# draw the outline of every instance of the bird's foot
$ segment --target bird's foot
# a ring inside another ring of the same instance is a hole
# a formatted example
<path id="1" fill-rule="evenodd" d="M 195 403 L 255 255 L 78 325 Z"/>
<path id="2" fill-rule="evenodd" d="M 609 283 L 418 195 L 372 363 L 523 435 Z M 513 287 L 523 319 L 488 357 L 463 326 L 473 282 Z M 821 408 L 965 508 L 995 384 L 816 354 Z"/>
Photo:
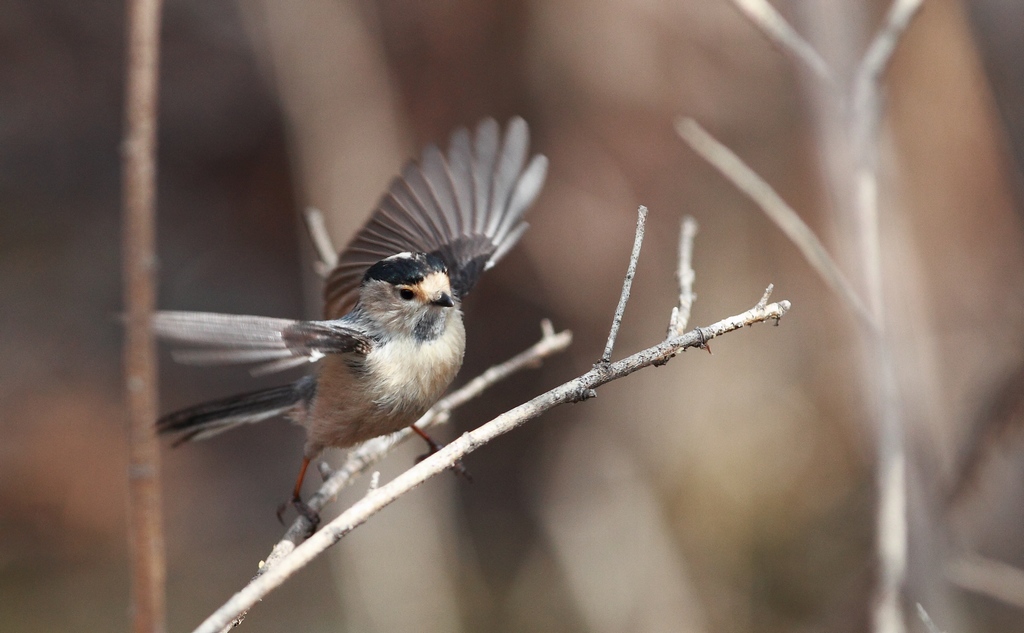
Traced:
<path id="1" fill-rule="evenodd" d="M 277 518 L 284 525 L 284 514 L 287 510 L 289 505 L 295 508 L 297 513 L 308 521 L 310 525 L 308 533 L 310 535 L 315 532 L 321 521 L 320 514 L 296 496 L 290 500 L 282 503 L 277 510 Z"/>
<path id="2" fill-rule="evenodd" d="M 431 438 L 427 433 L 415 425 L 411 425 L 411 429 L 422 438 L 428 445 L 428 452 L 417 457 L 416 464 L 442 449 L 444 445 Z M 451 468 L 456 475 L 461 477 L 472 484 L 473 478 L 460 459 L 455 461 Z"/>

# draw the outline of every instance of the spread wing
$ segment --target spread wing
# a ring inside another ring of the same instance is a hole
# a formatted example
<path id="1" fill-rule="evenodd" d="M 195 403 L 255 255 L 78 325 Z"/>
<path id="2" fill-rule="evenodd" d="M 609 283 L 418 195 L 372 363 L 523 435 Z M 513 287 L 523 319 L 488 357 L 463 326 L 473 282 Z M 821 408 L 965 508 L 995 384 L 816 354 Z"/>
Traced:
<path id="1" fill-rule="evenodd" d="M 152 327 L 155 334 L 161 338 L 196 345 L 196 348 L 176 351 L 173 356 L 180 362 L 193 364 L 265 363 L 255 373 L 276 371 L 318 360 L 329 354 L 342 353 L 367 354 L 375 344 L 370 337 L 340 321 L 299 321 L 277 318 L 200 312 L 160 311 L 153 316 Z"/>
<path id="2" fill-rule="evenodd" d="M 446 156 L 434 144 L 425 149 L 419 162 L 410 162 L 393 182 L 370 219 L 341 254 L 325 285 L 325 315 L 336 318 L 347 313 L 356 302 L 360 283 L 367 268 L 381 259 L 403 252 L 423 252 L 438 255 L 448 267 L 453 292 L 459 299 L 469 292 L 481 274 L 502 258 L 521 237 L 527 226 L 521 219 L 540 191 L 546 175 L 547 159 L 537 154 L 527 163 L 529 131 L 524 120 L 517 117 L 510 120 L 503 138 L 496 120 L 486 119 L 479 124 L 472 138 L 464 127 L 454 132 Z"/>

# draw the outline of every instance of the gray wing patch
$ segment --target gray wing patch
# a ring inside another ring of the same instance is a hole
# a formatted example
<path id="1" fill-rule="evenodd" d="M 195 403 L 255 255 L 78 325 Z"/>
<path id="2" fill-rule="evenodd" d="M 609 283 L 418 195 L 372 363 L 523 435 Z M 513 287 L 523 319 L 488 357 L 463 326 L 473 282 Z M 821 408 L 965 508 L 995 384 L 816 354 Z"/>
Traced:
<path id="1" fill-rule="evenodd" d="M 266 363 L 258 372 L 278 371 L 309 362 L 316 362 L 328 354 L 350 353 L 365 355 L 373 348 L 373 340 L 365 334 L 339 321 L 300 321 L 267 317 L 199 312 L 173 311 L 161 311 L 154 315 L 151 325 L 155 334 L 164 339 L 199 346 L 194 348 L 174 351 L 174 358 L 179 362 L 202 365 Z"/>

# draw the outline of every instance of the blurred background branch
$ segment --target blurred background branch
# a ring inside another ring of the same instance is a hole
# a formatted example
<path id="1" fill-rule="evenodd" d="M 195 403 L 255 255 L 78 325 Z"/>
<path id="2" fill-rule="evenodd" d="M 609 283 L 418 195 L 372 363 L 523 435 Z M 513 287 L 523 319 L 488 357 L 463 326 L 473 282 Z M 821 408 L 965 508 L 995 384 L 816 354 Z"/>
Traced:
<path id="1" fill-rule="evenodd" d="M 160 448 L 155 429 L 158 407 L 156 346 L 149 325 L 156 300 L 156 215 L 158 100 L 162 0 L 130 0 L 127 4 L 125 123 L 122 147 L 123 215 L 123 269 L 125 317 L 124 354 L 124 374 L 127 408 L 129 521 L 128 530 L 132 574 L 131 599 L 131 630 L 137 633 L 160 633 L 166 630 L 165 584 L 166 572 L 160 470 Z"/>
<path id="2" fill-rule="evenodd" d="M 837 154 L 846 149 L 851 153 L 839 159 L 848 166 L 843 175 L 853 174 L 852 181 L 837 187 L 832 196 L 839 199 L 853 191 L 855 200 L 847 207 L 858 229 L 858 264 L 868 299 L 865 305 L 815 234 L 764 180 L 690 118 L 681 120 L 676 129 L 692 147 L 749 196 L 796 245 L 818 273 L 869 329 L 863 338 L 865 357 L 863 380 L 876 421 L 877 491 L 876 553 L 880 566 L 872 616 L 875 633 L 901 633 L 906 630 L 906 618 L 902 608 L 908 561 L 908 509 L 903 395 L 898 384 L 884 300 L 882 249 L 879 221 L 878 126 L 882 116 L 882 79 L 899 41 L 921 4 L 921 0 L 897 0 L 892 3 L 883 24 L 860 61 L 850 88 L 838 90 L 838 97 L 849 105 L 838 110 L 849 113 L 846 142 L 831 150 Z M 827 66 L 819 55 L 766 2 L 734 2 L 746 16 L 780 46 L 811 67 L 834 89 Z M 845 122 L 832 122 L 832 126 L 842 128 Z"/>

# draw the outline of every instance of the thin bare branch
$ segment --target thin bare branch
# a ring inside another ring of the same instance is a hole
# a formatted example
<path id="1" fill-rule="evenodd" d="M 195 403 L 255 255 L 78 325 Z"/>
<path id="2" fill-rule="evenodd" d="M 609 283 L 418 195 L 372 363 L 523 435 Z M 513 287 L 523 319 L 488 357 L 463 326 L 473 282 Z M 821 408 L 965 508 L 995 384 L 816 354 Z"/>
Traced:
<path id="1" fill-rule="evenodd" d="M 947 564 L 946 576 L 949 581 L 963 589 L 994 598 L 1024 611 L 1024 571 L 1006 563 L 977 555 L 963 555 Z"/>
<path id="2" fill-rule="evenodd" d="M 162 7 L 161 0 L 130 0 L 127 5 L 127 68 L 124 141 L 122 146 L 123 198 L 123 268 L 125 320 L 124 364 L 128 418 L 129 470 L 129 537 L 132 574 L 132 631 L 146 633 L 164 630 L 166 617 L 165 594 L 166 569 L 162 520 L 159 447 L 156 435 L 157 399 L 157 371 L 155 342 L 149 324 L 155 305 L 155 212 L 159 37 Z"/>
<path id="3" fill-rule="evenodd" d="M 610 362 L 611 357 L 626 305 L 629 299 L 632 282 L 635 275 L 637 263 L 645 233 L 645 224 L 648 211 L 646 207 L 641 205 L 638 210 L 638 218 L 633 247 L 626 275 L 623 284 L 621 295 L 614 315 L 612 324 L 605 348 L 601 358 L 602 363 Z"/>
<path id="4" fill-rule="evenodd" d="M 693 291 L 693 286 L 695 279 L 695 273 L 692 266 L 693 246 L 698 227 L 697 221 L 692 216 L 685 216 L 681 224 L 679 245 L 678 266 L 676 276 L 679 289 L 679 297 L 677 306 L 672 309 L 667 337 L 679 336 L 685 332 L 690 316 L 693 303 L 696 297 Z"/>
<path id="5" fill-rule="evenodd" d="M 791 240 L 811 266 L 834 292 L 839 296 L 856 315 L 873 330 L 877 330 L 879 325 L 816 235 L 799 216 L 778 194 L 772 187 L 727 147 L 716 139 L 694 120 L 690 118 L 679 118 L 676 123 L 677 132 L 694 150 L 761 208 L 764 213 Z"/>
<path id="6" fill-rule="evenodd" d="M 315 268 L 319 276 L 325 278 L 336 265 L 338 258 L 338 253 L 327 230 L 322 211 L 313 207 L 307 207 L 304 213 L 307 228 L 310 237 L 318 256 L 318 260 L 315 264 Z"/>
<path id="7" fill-rule="evenodd" d="M 767 0 L 731 0 L 737 9 L 746 17 L 776 45 L 808 68 L 820 79 L 833 88 L 836 81 L 831 69 L 815 48 L 800 35 Z"/>
<path id="8" fill-rule="evenodd" d="M 220 631 L 237 617 L 328 548 L 382 509 L 429 478 L 450 468 L 466 455 L 494 439 L 559 405 L 584 400 L 600 386 L 654 364 L 663 364 L 680 352 L 691 347 L 701 347 L 711 339 L 756 323 L 780 320 L 790 308 L 788 300 L 749 310 L 706 327 L 693 330 L 680 337 L 674 337 L 619 361 L 599 364 L 586 374 L 565 383 L 503 414 L 472 431 L 468 432 L 386 484 L 372 491 L 304 542 L 237 593 L 197 628 L 195 633 L 212 633 Z"/>

